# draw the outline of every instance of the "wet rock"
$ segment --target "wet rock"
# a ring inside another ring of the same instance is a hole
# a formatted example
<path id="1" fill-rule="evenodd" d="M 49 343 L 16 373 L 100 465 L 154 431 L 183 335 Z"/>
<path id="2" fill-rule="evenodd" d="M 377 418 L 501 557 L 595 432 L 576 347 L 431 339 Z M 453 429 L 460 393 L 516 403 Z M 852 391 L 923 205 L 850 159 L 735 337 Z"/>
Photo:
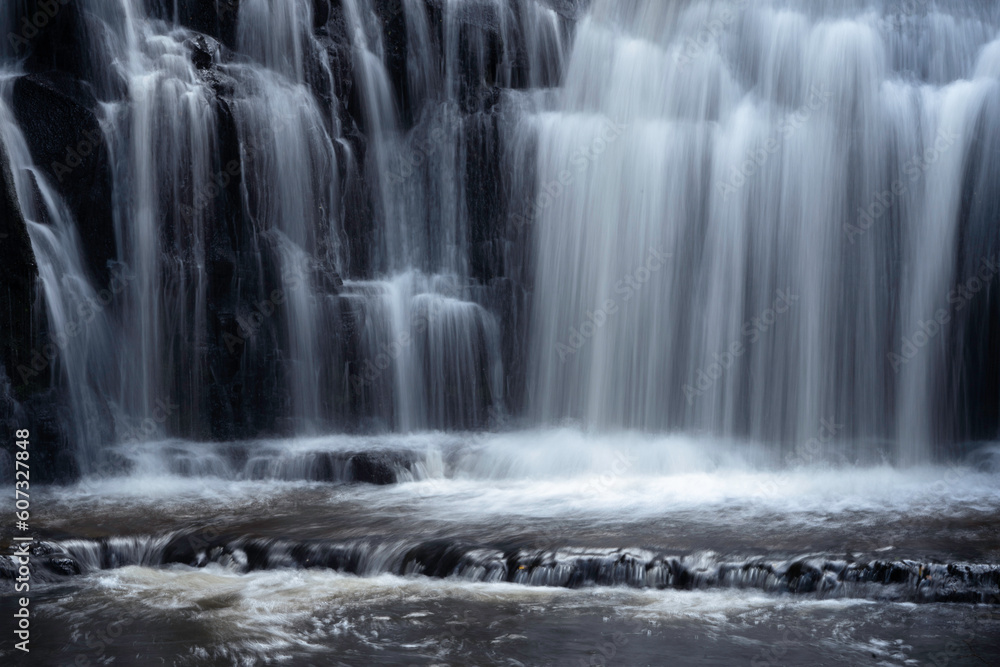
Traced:
<path id="1" fill-rule="evenodd" d="M 32 313 L 38 269 L 14 186 L 13 178 L 9 166 L 9 157 L 5 146 L 0 139 L 0 263 L 4 268 L 0 275 L 0 312 L 4 313 L 6 324 L 0 331 L 0 352 L 5 371 L 14 388 L 24 387 L 24 382 L 17 370 L 19 366 L 30 367 L 32 352 Z M 32 382 L 33 386 L 45 381 L 46 376 Z M 22 390 L 15 393 L 22 398 L 29 392 Z"/>
<path id="2" fill-rule="evenodd" d="M 445 540 L 438 540 L 421 544 L 408 551 L 403 559 L 402 573 L 416 572 L 425 576 L 444 578 L 455 572 L 457 566 L 469 549 L 469 547 Z"/>
<path id="3" fill-rule="evenodd" d="M 397 482 L 396 466 L 391 458 L 384 454 L 368 452 L 353 455 L 350 460 L 352 477 L 353 481 L 381 485 L 393 484 Z"/>
<path id="4" fill-rule="evenodd" d="M 344 283 L 341 277 L 336 271 L 330 270 L 318 270 L 315 274 L 315 283 L 318 289 L 325 294 L 336 295 L 342 291 Z"/>
<path id="5" fill-rule="evenodd" d="M 97 102 L 88 85 L 67 74 L 54 73 L 25 75 L 15 82 L 13 90 L 13 107 L 35 163 L 57 188 L 74 215 L 88 266 L 101 285 L 107 285 L 109 278 L 108 262 L 116 256 L 114 241 L 115 237 L 111 204 L 112 196 L 110 159 L 96 112 Z"/>
<path id="6" fill-rule="evenodd" d="M 65 72 L 79 79 L 89 79 L 91 62 L 89 55 L 90 46 L 86 16 L 78 2 L 66 0 L 59 0 L 42 8 L 36 1 L 15 3 L 14 8 L 14 37 L 5 36 L 6 40 L 11 42 L 16 56 L 25 58 L 24 71 L 40 73 L 55 71 Z"/>
<path id="7" fill-rule="evenodd" d="M 403 115 L 402 120 L 407 127 L 413 124 L 412 112 L 409 95 L 407 59 L 408 53 L 408 41 L 406 18 L 402 0 L 376 0 L 375 6 L 376 12 L 382 24 L 384 43 L 386 68 L 395 93 L 397 104 Z"/>
<path id="8" fill-rule="evenodd" d="M 176 21 L 181 25 L 219 40 L 231 48 L 235 48 L 236 34 L 236 27 L 239 11 L 239 0 L 151 0 L 150 13 L 163 20 Z"/>
<path id="9" fill-rule="evenodd" d="M 564 18 L 570 21 L 576 21 L 581 19 L 590 5 L 592 0 L 543 0 L 544 3 L 550 7 Z"/>
<path id="10" fill-rule="evenodd" d="M 215 40 L 204 35 L 201 35 L 188 41 L 192 54 L 192 63 L 200 70 L 205 70 L 211 68 L 218 56 L 220 49 L 219 43 Z"/>
<path id="11" fill-rule="evenodd" d="M 47 566 L 54 572 L 63 576 L 71 576 L 81 574 L 81 569 L 79 564 L 73 558 L 59 557 L 55 557 L 47 560 Z"/>
<path id="12" fill-rule="evenodd" d="M 80 472 L 74 449 L 68 437 L 69 428 L 62 416 L 70 414 L 64 398 L 53 388 L 28 396 L 22 404 L 26 423 L 30 424 L 31 438 L 32 481 L 43 483 L 70 483 L 79 478 Z"/>
<path id="13" fill-rule="evenodd" d="M 800 593 L 805 592 L 814 592 L 823 577 L 821 571 L 813 565 L 804 560 L 800 560 L 789 566 L 784 575 L 788 586 L 789 590 Z"/>
<path id="14" fill-rule="evenodd" d="M 313 27 L 318 33 L 323 31 L 330 18 L 331 14 L 330 0 L 313 0 Z"/>

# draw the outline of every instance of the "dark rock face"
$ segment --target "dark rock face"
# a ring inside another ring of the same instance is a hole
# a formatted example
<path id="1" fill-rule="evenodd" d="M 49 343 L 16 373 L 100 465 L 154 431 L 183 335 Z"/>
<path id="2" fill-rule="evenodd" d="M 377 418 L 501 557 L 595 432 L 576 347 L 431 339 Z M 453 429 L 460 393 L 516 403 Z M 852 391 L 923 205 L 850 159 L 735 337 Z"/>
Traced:
<path id="1" fill-rule="evenodd" d="M 57 390 L 49 387 L 48 360 L 43 357 L 42 334 L 34 324 L 33 307 L 36 302 L 38 270 L 24 218 L 18 202 L 5 145 L 0 140 L 0 263 L 4 267 L 0 274 L 0 310 L 4 324 L 0 329 L 0 349 L 5 377 L 0 378 L 0 392 L 7 395 L 0 395 L 0 423 L 5 433 L 12 434 L 21 429 L 29 430 L 30 453 L 34 475 L 32 481 L 47 483 L 72 481 L 78 473 L 75 459 L 65 440 L 66 429 L 59 416 L 62 400 Z M 16 450 L 14 442 L 9 438 L 4 441 L 1 455 L 10 463 Z"/>
<path id="2" fill-rule="evenodd" d="M 11 379 L 13 386 L 21 388 L 20 394 L 25 395 L 27 389 L 19 379 L 18 366 L 30 367 L 33 346 L 32 329 L 32 306 L 35 300 L 38 270 L 25 223 L 18 200 L 9 166 L 9 159 L 5 145 L 0 139 L 0 264 L 4 265 L 0 276 L 0 311 L 6 324 L 0 331 L 0 351 L 7 376 Z"/>
<path id="3" fill-rule="evenodd" d="M 466 196 L 470 215 L 471 269 L 476 278 L 486 284 L 505 275 L 503 263 L 503 232 L 507 215 L 506 197 L 502 191 L 503 178 L 500 165 L 501 142 L 497 115 L 477 114 L 466 120 L 465 139 L 469 154 L 466 163 Z"/>
<path id="4" fill-rule="evenodd" d="M 235 48 L 237 19 L 239 10 L 239 0 L 149 0 L 151 14 L 163 20 L 172 21 L 176 19 L 179 24 L 193 30 L 213 37 L 221 41 L 230 48 Z"/>
<path id="5" fill-rule="evenodd" d="M 31 74 L 20 78 L 14 83 L 13 98 L 14 110 L 35 162 L 58 189 L 74 214 L 89 266 L 99 284 L 107 284 L 109 277 L 108 262 L 115 257 L 115 238 L 111 204 L 112 200 L 111 170 L 108 152 L 96 113 L 97 103 L 88 85 L 63 72 L 52 72 L 45 74 Z"/>
<path id="6" fill-rule="evenodd" d="M 69 411 L 64 399 L 55 388 L 30 396 L 23 404 L 25 422 L 31 425 L 31 441 L 32 480 L 44 483 L 67 483 L 76 480 L 79 476 L 80 472 L 73 448 L 67 440 L 67 435 L 70 431 L 65 418 Z"/>
<path id="7" fill-rule="evenodd" d="M 402 0 L 376 0 L 376 11 L 383 26 L 386 53 L 385 57 L 386 65 L 402 115 L 404 126 L 411 126 L 413 122 L 412 107 L 409 100 L 407 62 L 407 35 L 405 14 Z"/>
<path id="8" fill-rule="evenodd" d="M 88 58 L 88 35 L 86 18 L 77 0 L 51 0 L 42 6 L 37 0 L 11 0 L 14 5 L 15 37 L 4 36 L 19 58 L 25 58 L 24 65 L 26 71 L 33 72 L 62 71 L 78 79 L 88 79 L 90 72 L 90 62 Z"/>

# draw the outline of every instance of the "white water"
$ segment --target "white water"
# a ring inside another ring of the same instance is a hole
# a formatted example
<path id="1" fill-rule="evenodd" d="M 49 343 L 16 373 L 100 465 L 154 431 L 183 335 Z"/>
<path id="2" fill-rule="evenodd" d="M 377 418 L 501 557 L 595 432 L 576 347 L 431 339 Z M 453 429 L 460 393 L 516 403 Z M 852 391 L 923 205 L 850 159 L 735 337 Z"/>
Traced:
<path id="1" fill-rule="evenodd" d="M 939 401 L 954 329 L 946 327 L 895 372 L 890 357 L 947 303 L 957 269 L 961 198 L 973 144 L 998 131 L 997 23 L 962 17 L 949 3 L 933 3 L 903 18 L 904 30 L 890 29 L 896 14 L 879 12 L 869 3 L 761 2 L 741 3 L 596 0 L 577 31 L 557 105 L 527 125 L 539 143 L 536 247 L 539 255 L 529 383 L 531 412 L 548 423 L 568 416 L 603 429 L 696 429 L 722 435 L 797 442 L 810 438 L 821 418 L 845 420 L 849 437 L 893 439 L 902 461 L 921 461 L 954 417 Z M 906 187 L 889 212 L 861 230 L 860 213 L 896 181 Z M 792 295 L 791 307 L 770 312 L 783 290 Z"/>
<path id="2" fill-rule="evenodd" d="M 651 658 L 658 654 L 663 631 L 688 623 L 711 636 L 748 635 L 756 625 L 783 627 L 786 602 L 751 592 L 734 591 L 716 592 L 660 591 L 655 593 L 610 589 L 568 590 L 504 584 L 473 584 L 452 580 L 417 580 L 386 575 L 361 579 L 323 571 L 263 572 L 239 576 L 217 566 L 198 569 L 154 570 L 132 566 L 91 578 L 97 599 L 65 601 L 43 605 L 42 612 L 81 627 L 113 596 L 116 608 L 128 608 L 136 618 L 168 621 L 197 608 L 199 620 L 215 639 L 195 642 L 188 650 L 195 662 L 220 655 L 234 661 L 242 654 L 282 661 L 302 650 L 320 651 L 332 645 L 341 648 L 358 642 L 378 653 L 402 649 L 403 656 L 433 656 L 442 661 L 467 660 L 479 640 L 470 635 L 485 632 L 489 653 L 532 650 L 523 628 L 488 611 L 496 608 L 517 609 L 516 617 L 531 623 L 540 609 L 566 623 L 597 608 L 605 614 L 597 631 L 629 632 L 627 644 L 646 646 Z M 876 611 L 872 602 L 853 600 L 799 602 L 797 614 L 866 616 Z M 865 633 L 846 627 L 823 643 L 826 651 L 870 655 L 872 647 Z M 400 648 L 392 639 L 402 631 L 398 624 L 420 635 Z M 878 632 L 882 646 L 900 646 L 895 629 Z M 897 605 L 891 611 L 909 620 L 914 616 L 913 605 Z M 399 600 L 407 600 L 408 614 L 399 613 Z"/>
<path id="3" fill-rule="evenodd" d="M 13 77 L 10 72 L 0 71 L 0 138 L 7 150 L 19 205 L 26 222 L 39 273 L 38 305 L 44 305 L 44 311 L 35 313 L 40 323 L 47 322 L 47 334 L 30 355 L 30 367 L 24 363 L 19 371 L 30 375 L 12 379 L 19 383 L 31 378 L 30 372 L 40 374 L 68 387 L 70 432 L 80 445 L 79 458 L 85 462 L 95 460 L 106 433 L 101 430 L 101 395 L 111 390 L 117 378 L 114 368 L 104 364 L 113 355 L 112 318 L 109 304 L 127 283 L 131 275 L 127 268 L 117 267 L 110 287 L 99 293 L 90 284 L 73 216 L 46 175 L 34 166 L 28 147 L 9 107 Z"/>
<path id="4" fill-rule="evenodd" d="M 836 450 L 804 446 L 781 459 L 766 445 L 679 436 L 652 436 L 636 433 L 602 436 L 563 429 L 505 434 L 456 434 L 430 433 L 406 436 L 344 436 L 256 442 L 244 445 L 246 456 L 232 458 L 230 445 L 174 441 L 142 443 L 118 447 L 116 453 L 133 464 L 132 473 L 90 478 L 56 493 L 63 503 L 160 507 L 164 502 L 186 508 L 210 500 L 219 511 L 251 511 L 265 498 L 280 505 L 301 501 L 319 507 L 358 506 L 382 516 L 410 515 L 425 520 L 451 522 L 489 522 L 512 516 L 532 521 L 580 519 L 614 526 L 690 512 L 711 524 L 719 511 L 758 520 L 778 516 L 797 524 L 824 517 L 833 524 L 851 525 L 857 511 L 871 518 L 930 513 L 934 518 L 1000 510 L 999 460 L 996 446 L 980 448 L 956 464 L 899 469 L 891 465 L 848 461 Z M 413 460 L 410 467 L 395 464 L 401 483 L 386 487 L 305 483 L 329 453 L 382 453 L 396 461 Z"/>

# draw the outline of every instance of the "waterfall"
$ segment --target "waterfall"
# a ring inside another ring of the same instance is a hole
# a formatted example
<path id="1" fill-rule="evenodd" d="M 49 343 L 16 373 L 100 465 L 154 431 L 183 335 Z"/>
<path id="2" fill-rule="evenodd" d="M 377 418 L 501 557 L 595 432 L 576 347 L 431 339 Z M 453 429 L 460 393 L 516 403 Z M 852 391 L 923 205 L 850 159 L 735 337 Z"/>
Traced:
<path id="1" fill-rule="evenodd" d="M 106 414 L 94 407 L 74 409 L 74 418 L 91 429 L 75 431 L 81 462 L 93 461 L 113 426 L 119 440 L 145 439 L 172 433 L 196 436 L 276 430 L 307 434 L 353 427 L 400 429 L 479 428 L 504 401 L 499 326 L 469 277 L 464 194 L 464 119 L 442 95 L 443 79 L 423 90 L 428 104 L 422 128 L 405 129 L 399 118 L 374 5 L 362 1 L 345 3 L 345 20 L 363 114 L 356 120 L 366 137 L 343 136 L 348 100 L 326 40 L 312 31 L 318 22 L 311 2 L 243 2 L 229 30 L 220 42 L 182 23 L 189 10 L 178 3 L 81 2 L 86 85 L 98 98 L 94 113 L 103 131 L 94 141 L 106 146 L 113 193 L 114 265 L 130 276 L 102 314 L 103 338 L 67 355 L 81 369 L 65 380 L 72 393 L 93 393 Z M 345 234 L 345 198 L 360 176 L 372 197 L 371 248 Z M 49 275 L 53 243 L 45 226 L 32 235 L 50 310 L 73 295 L 61 277 Z M 425 24 L 411 35 L 412 48 L 429 54 L 436 48 L 423 7 L 411 3 L 395 17 Z M 76 270 L 81 291 L 100 292 L 102 275 L 89 275 L 78 256 L 74 267 L 63 257 L 61 271 Z M 48 325 L 58 331 L 66 318 L 53 310 Z M 429 163 L 441 170 L 432 180 L 419 177 Z M 87 375 L 88 364 L 103 365 L 96 377 Z M 65 222 L 66 245 L 72 241 L 73 223 Z M 31 168 L 28 157 L 14 171 Z"/>
<path id="2" fill-rule="evenodd" d="M 122 306 L 125 327 L 120 336 L 129 353 L 118 356 L 123 378 L 118 401 L 126 421 L 150 419 L 158 402 L 178 396 L 182 410 L 171 419 L 204 420 L 203 379 L 207 280 L 205 258 L 206 232 L 209 210 L 198 201 L 197 185 L 212 182 L 215 118 L 207 87 L 200 80 L 182 38 L 167 26 L 145 21 L 141 3 L 121 2 L 121 49 L 115 62 L 126 87 L 126 97 L 108 109 L 113 129 L 111 138 L 119 206 L 116 212 L 116 231 L 121 262 L 136 267 L 137 277 Z"/>
<path id="3" fill-rule="evenodd" d="M 0 588 L 15 640 L 0 643 L 0 663 L 30 650 L 36 664 L 548 664 L 940 664 L 939 657 L 1000 665 L 1000 565 L 996 540 L 1000 522 L 1000 0 L 0 0 L 0 432 L 0 472 L 11 483 L 0 553 Z"/>
<path id="4" fill-rule="evenodd" d="M 844 1 L 468 0 L 242 0 L 83 0 L 60 8 L 43 31 L 17 2 L 4 12 L 3 136 L 38 266 L 39 299 L 32 321 L 57 334 L 71 323 L 73 304 L 113 296 L 46 370 L 69 405 L 73 446 L 85 469 L 109 442 L 172 436 L 222 440 L 349 431 L 477 430 L 511 422 L 541 427 L 569 422 L 597 431 L 691 432 L 788 445 L 809 440 L 825 424 L 837 424 L 845 445 L 916 464 L 955 441 L 996 437 L 1000 358 L 992 351 L 1000 243 L 995 233 L 1000 59 L 1000 11 L 989 3 Z M 96 187 L 52 161 L 74 145 L 82 116 L 99 154 L 91 170 L 108 188 Z M 64 124 L 49 134 L 30 122 L 33 103 Z"/>
<path id="5" fill-rule="evenodd" d="M 68 389 L 67 434 L 79 445 L 78 460 L 83 472 L 88 471 L 88 464 L 97 458 L 99 445 L 107 438 L 107 430 L 102 428 L 104 407 L 103 398 L 113 390 L 117 378 L 116 369 L 104 363 L 112 357 L 115 343 L 112 336 L 114 319 L 110 306 L 134 277 L 127 267 L 115 266 L 109 286 L 99 291 L 93 287 L 88 276 L 73 216 L 50 179 L 34 166 L 27 144 L 10 109 L 13 78 L 10 72 L 0 72 L 0 144 L 6 149 L 17 198 L 38 266 L 39 294 L 36 301 L 38 328 L 37 346 L 24 358 L 30 362 L 20 365 L 12 378 L 3 377 L 5 394 L 10 379 L 24 385 L 38 375 Z"/>
<path id="6" fill-rule="evenodd" d="M 954 428 L 953 401 L 944 394 L 956 321 L 965 316 L 948 297 L 955 286 L 970 174 L 986 168 L 996 183 L 996 166 L 972 162 L 974 145 L 997 137 L 997 13 L 935 3 L 908 15 L 883 14 L 861 3 L 673 3 L 596 1 L 578 28 L 557 104 L 525 125 L 538 142 L 535 246 L 538 254 L 529 386 L 536 419 L 554 421 L 569 417 L 604 429 L 695 430 L 768 441 L 803 442 L 816 433 L 821 419 L 844 422 L 850 439 L 895 441 L 900 460 L 917 461 Z M 913 33 L 951 47 L 929 51 Z"/>

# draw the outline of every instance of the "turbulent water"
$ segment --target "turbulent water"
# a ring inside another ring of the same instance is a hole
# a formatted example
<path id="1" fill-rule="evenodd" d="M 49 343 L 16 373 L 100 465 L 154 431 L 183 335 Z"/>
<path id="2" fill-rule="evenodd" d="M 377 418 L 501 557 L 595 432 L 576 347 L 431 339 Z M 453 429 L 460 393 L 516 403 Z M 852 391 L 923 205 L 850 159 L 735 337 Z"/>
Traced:
<path id="1" fill-rule="evenodd" d="M 1000 5 L 990 0 L 280 0 L 12 0 L 0 12 L 0 127 L 2 232 L 0 422 L 32 431 L 32 477 L 48 482 L 32 497 L 34 664 L 736 664 L 991 664 L 999 661 L 1000 361 Z M 11 586 L 17 562 L 0 560 L 0 584 Z M 9 619 L 17 598 L 5 588 L 0 610 Z M 5 630 L 0 655 L 20 658 Z M 0 464 L 13 481 L 13 445 Z"/>
<path id="2" fill-rule="evenodd" d="M 46 489 L 34 499 L 34 520 L 46 530 L 33 559 L 38 651 L 50 665 L 110 657 L 130 665 L 164 659 L 168 664 L 463 664 L 530 665 L 791 664 L 979 664 L 1000 659 L 996 519 L 1000 498 L 996 450 L 979 451 L 960 464 L 908 469 L 830 461 L 781 469 L 769 448 L 738 442 L 625 433 L 611 438 L 562 429 L 503 434 L 433 433 L 393 437 L 343 436 L 209 445 L 176 440 L 132 444 L 116 449 L 118 464 L 129 473 Z"/>

